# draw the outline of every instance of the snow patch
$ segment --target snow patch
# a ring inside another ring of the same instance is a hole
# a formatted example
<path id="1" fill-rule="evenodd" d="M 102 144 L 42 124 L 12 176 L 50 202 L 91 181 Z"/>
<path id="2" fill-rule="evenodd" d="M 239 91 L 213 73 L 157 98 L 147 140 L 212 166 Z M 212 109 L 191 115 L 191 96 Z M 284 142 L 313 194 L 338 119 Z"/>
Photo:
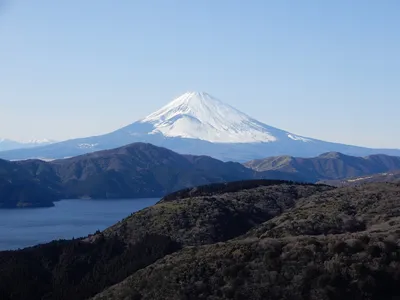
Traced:
<path id="1" fill-rule="evenodd" d="M 29 144 L 48 144 L 55 143 L 56 141 L 44 138 L 45 139 L 31 139 L 27 141 L 23 141 L 20 143 Z"/>
<path id="2" fill-rule="evenodd" d="M 292 134 L 288 133 L 287 136 L 288 137 L 293 140 L 298 141 L 306 142 L 310 142 L 313 140 L 299 136 Z"/>
<path id="3" fill-rule="evenodd" d="M 12 159 L 9 161 L 23 161 L 36 159 L 39 160 L 46 162 L 50 162 L 56 160 L 53 158 L 37 157 L 30 157 L 32 158 L 16 159 Z"/>
<path id="4" fill-rule="evenodd" d="M 80 143 L 82 144 L 78 144 L 78 147 L 82 149 L 88 149 L 96 147 L 99 144 L 97 143 Z"/>
<path id="5" fill-rule="evenodd" d="M 0 140 L 0 151 L 11 150 L 15 149 L 32 148 L 39 146 L 49 145 L 50 144 L 54 142 L 54 141 L 47 139 L 40 139 L 42 140 L 36 139 L 24 141 L 16 141 L 8 139 L 2 138 Z"/>

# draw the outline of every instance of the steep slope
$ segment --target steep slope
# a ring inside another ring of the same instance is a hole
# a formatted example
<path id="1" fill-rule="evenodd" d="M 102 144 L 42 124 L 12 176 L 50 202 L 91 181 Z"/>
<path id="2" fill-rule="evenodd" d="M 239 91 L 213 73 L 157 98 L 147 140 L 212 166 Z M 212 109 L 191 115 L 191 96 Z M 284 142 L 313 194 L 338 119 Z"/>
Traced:
<path id="1" fill-rule="evenodd" d="M 259 172 L 268 171 L 277 171 L 295 174 L 301 174 L 304 179 L 313 182 L 324 180 L 334 180 L 367 175 L 378 173 L 391 171 L 400 169 L 400 157 L 389 156 L 385 155 L 373 155 L 365 157 L 358 157 L 350 156 L 335 152 L 329 152 L 313 158 L 304 158 L 285 156 L 271 157 L 263 159 L 250 161 L 244 164 L 247 167 Z"/>
<path id="2" fill-rule="evenodd" d="M 91 152 L 118 147 L 135 142 L 144 142 L 168 148 L 181 154 L 206 155 L 226 161 L 230 160 L 242 162 L 267 156 L 290 155 L 308 157 L 331 151 L 342 152 L 346 154 L 361 156 L 380 153 L 394 155 L 400 155 L 400 149 L 372 149 L 327 142 L 300 136 L 262 123 L 254 119 L 208 94 L 203 92 L 187 92 L 160 109 L 144 118 L 125 127 L 104 135 L 70 140 L 34 149 L 23 149 L 1 152 L 0 157 L 6 159 L 51 158 L 64 158 Z"/>

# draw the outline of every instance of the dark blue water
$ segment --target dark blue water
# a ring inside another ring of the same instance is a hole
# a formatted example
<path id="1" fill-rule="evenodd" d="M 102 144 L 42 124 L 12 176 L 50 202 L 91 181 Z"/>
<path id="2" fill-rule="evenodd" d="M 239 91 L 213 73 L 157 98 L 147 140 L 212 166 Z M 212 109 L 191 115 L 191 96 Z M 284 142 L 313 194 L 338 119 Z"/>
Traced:
<path id="1" fill-rule="evenodd" d="M 47 208 L 23 209 L 6 209 L 0 210 L 0 250 L 5 250 L 22 248 L 51 241 L 55 239 L 68 239 L 82 237 L 95 232 L 97 230 L 102 230 L 110 226 L 134 212 L 154 204 L 160 199 L 135 199 L 131 200 L 64 200 L 55 203 L 55 207 Z"/>

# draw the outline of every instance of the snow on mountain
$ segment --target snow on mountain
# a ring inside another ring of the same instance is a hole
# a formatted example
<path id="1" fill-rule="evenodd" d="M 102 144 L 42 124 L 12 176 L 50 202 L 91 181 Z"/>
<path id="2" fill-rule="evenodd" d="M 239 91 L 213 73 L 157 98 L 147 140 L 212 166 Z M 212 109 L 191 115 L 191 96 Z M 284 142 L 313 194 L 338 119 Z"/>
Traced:
<path id="1" fill-rule="evenodd" d="M 292 134 L 288 133 L 287 136 L 289 138 L 296 141 L 309 142 L 313 141 L 311 140 L 313 139 L 306 138 Z"/>
<path id="2" fill-rule="evenodd" d="M 25 141 L 21 141 L 22 144 L 27 144 L 38 145 L 51 144 L 56 142 L 55 140 L 47 139 L 43 138 L 45 139 L 32 139 Z"/>
<path id="3" fill-rule="evenodd" d="M 188 92 L 174 100 L 162 108 L 143 119 L 140 123 L 151 123 L 155 128 L 149 133 L 160 133 L 168 137 L 177 137 L 198 139 L 216 143 L 239 143 L 272 142 L 277 139 L 262 125 L 245 114 L 226 104 L 206 93 L 194 92 Z"/>
<path id="4" fill-rule="evenodd" d="M 31 148 L 39 146 L 47 145 L 56 142 L 48 139 L 34 139 L 23 141 L 16 141 L 8 139 L 1 138 L 0 141 L 0 151 L 4 151 L 18 149 L 27 148 Z"/>
<path id="5" fill-rule="evenodd" d="M 323 141 L 301 136 L 267 125 L 256 120 L 208 94 L 203 92 L 187 92 L 155 112 L 140 120 L 113 132 L 102 135 L 65 141 L 28 149 L 20 149 L 0 152 L 0 158 L 11 159 L 44 158 L 48 159 L 68 157 L 106 149 L 116 148 L 134 142 L 144 142 L 167 148 L 182 154 L 207 155 L 223 160 L 246 161 L 270 156 L 287 155 L 301 157 L 311 157 L 330 152 L 338 152 L 355 156 L 363 156 L 374 154 L 400 155 L 400 149 L 372 149 Z"/>

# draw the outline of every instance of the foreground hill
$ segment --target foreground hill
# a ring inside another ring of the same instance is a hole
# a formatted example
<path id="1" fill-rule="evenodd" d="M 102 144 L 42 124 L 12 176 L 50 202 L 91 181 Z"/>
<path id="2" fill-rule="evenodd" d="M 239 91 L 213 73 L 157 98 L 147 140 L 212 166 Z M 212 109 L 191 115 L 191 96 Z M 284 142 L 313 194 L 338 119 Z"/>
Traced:
<path id="1" fill-rule="evenodd" d="M 386 172 L 400 169 L 400 157 L 384 155 L 380 154 L 363 157 L 357 157 L 335 152 L 329 152 L 313 158 L 305 158 L 286 156 L 280 156 L 250 161 L 244 164 L 247 167 L 259 172 L 268 171 L 276 171 L 295 174 L 301 174 L 303 179 L 311 182 L 315 182 L 323 180 L 334 180 L 352 177 L 357 177 Z"/>
<path id="2" fill-rule="evenodd" d="M 116 149 L 101 151 L 67 159 L 46 162 L 39 160 L 31 160 L 11 162 L 0 160 L 0 207 L 50 206 L 53 200 L 62 199 L 74 199 L 81 198 L 104 199 L 160 197 L 177 190 L 190 187 L 212 183 L 261 178 L 301 180 L 296 174 L 285 174 L 278 171 L 264 172 L 257 172 L 249 169 L 238 163 L 224 162 L 205 156 L 195 156 L 181 155 L 167 149 L 143 143 L 136 143 Z"/>
<path id="3" fill-rule="evenodd" d="M 150 265 L 166 255 L 178 251 L 184 247 L 222 242 L 242 234 L 256 225 L 268 220 L 293 206 L 299 198 L 332 189 L 327 186 L 293 184 L 276 181 L 257 181 L 231 183 L 212 187 L 213 195 L 173 200 L 175 196 L 166 198 L 155 205 L 134 214 L 101 233 L 90 236 L 84 240 L 60 241 L 16 251 L 0 252 L 0 299 L 85 299 L 100 292 L 106 287 L 121 281 L 138 270 Z"/>
<path id="4" fill-rule="evenodd" d="M 135 142 L 144 142 L 168 148 L 179 153 L 197 155 L 207 155 L 225 161 L 234 161 L 243 162 L 268 156 L 287 155 L 310 157 L 333 151 L 360 156 L 381 153 L 400 156 L 400 149 L 372 149 L 323 141 L 301 136 L 260 122 L 240 111 L 204 92 L 187 92 L 173 100 L 165 106 L 143 118 L 129 125 L 109 133 L 97 136 L 69 140 L 33 149 L 22 149 L 0 152 L 0 158 L 7 159 L 21 159 L 38 158 L 57 159 L 74 156 L 101 150 L 119 147 Z"/>
<path id="5" fill-rule="evenodd" d="M 308 197 L 304 197 L 296 201 L 292 209 L 286 209 L 276 216 L 259 225 L 255 225 L 248 233 L 226 242 L 186 248 L 176 252 L 135 273 L 120 283 L 109 288 L 93 298 L 97 300 L 108 299 L 313 299 L 396 299 L 400 296 L 398 286 L 400 282 L 400 248 L 397 242 L 400 235 L 400 203 L 399 198 L 400 184 L 370 184 L 361 188 L 347 188 L 317 192 Z M 191 201 L 195 199 L 180 199 L 178 203 Z"/>
<path id="6" fill-rule="evenodd" d="M 153 206 L 137 212 L 106 230 L 80 240 L 57 242 L 17 251 L 0 252 L 0 295 L 1 299 L 115 299 L 346 299 L 397 299 L 400 295 L 400 248 L 397 242 L 400 236 L 400 184 L 388 183 L 367 184 L 360 187 L 334 188 L 329 186 L 273 181 L 250 181 L 213 185 L 190 189 L 169 195 Z"/>
<path id="7" fill-rule="evenodd" d="M 297 184 L 281 181 L 264 181 L 235 182 L 224 184 L 219 184 L 186 190 L 181 193 L 176 193 L 163 198 L 158 204 L 134 214 L 121 222 L 105 230 L 102 234 L 107 237 L 118 236 L 131 243 L 148 233 L 166 235 L 185 246 L 206 244 L 227 240 L 242 234 L 254 226 L 278 215 L 295 204 L 298 199 L 309 196 L 315 193 L 332 189 L 332 187 L 322 185 L 304 184 Z M 95 235 L 92 239 L 96 239 Z"/>

